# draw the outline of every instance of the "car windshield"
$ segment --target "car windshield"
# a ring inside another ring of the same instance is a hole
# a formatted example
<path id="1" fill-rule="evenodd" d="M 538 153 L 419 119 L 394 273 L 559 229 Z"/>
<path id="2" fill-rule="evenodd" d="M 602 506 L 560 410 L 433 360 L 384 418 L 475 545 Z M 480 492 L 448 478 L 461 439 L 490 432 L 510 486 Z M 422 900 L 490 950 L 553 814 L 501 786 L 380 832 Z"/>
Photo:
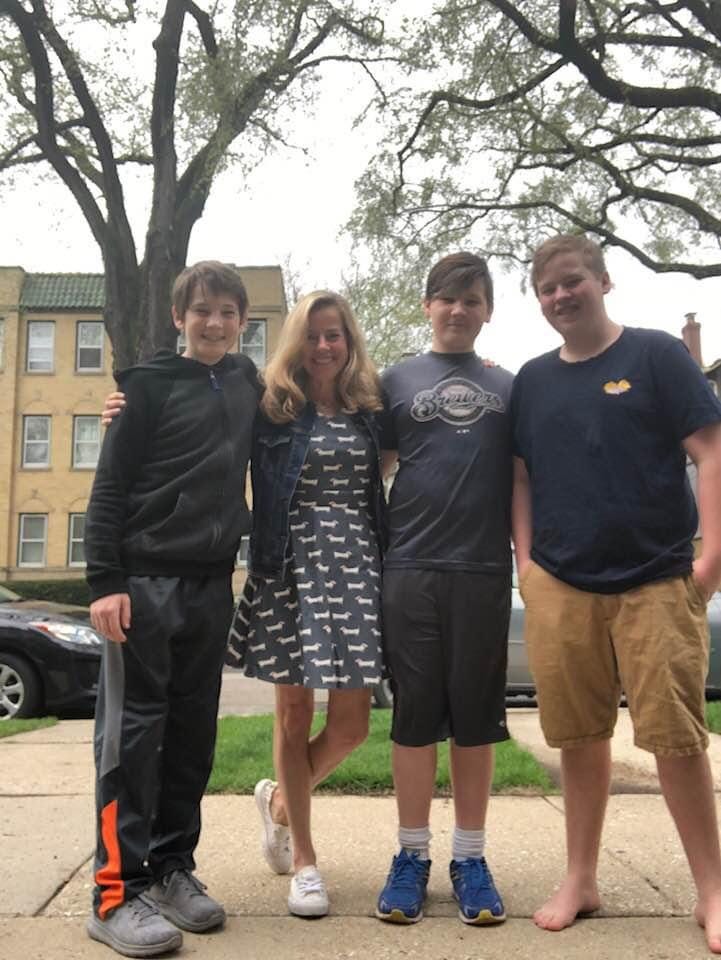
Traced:
<path id="1" fill-rule="evenodd" d="M 16 602 L 22 599 L 20 596 L 7 588 L 1 585 L 0 586 L 0 603 Z"/>

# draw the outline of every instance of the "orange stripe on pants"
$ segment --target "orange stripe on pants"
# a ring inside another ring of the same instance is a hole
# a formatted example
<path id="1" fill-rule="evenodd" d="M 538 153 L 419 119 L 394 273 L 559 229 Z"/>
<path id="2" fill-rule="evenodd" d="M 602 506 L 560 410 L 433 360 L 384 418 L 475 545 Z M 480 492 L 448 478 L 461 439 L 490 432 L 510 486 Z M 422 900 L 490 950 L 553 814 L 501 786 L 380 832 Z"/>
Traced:
<path id="1" fill-rule="evenodd" d="M 117 813 L 118 803 L 115 799 L 103 808 L 101 814 L 101 834 L 107 857 L 107 863 L 96 872 L 95 879 L 100 891 L 100 905 L 98 911 L 99 918 L 104 920 L 109 912 L 123 903 L 124 899 L 124 884 L 121 878 L 121 857 L 117 834 Z"/>

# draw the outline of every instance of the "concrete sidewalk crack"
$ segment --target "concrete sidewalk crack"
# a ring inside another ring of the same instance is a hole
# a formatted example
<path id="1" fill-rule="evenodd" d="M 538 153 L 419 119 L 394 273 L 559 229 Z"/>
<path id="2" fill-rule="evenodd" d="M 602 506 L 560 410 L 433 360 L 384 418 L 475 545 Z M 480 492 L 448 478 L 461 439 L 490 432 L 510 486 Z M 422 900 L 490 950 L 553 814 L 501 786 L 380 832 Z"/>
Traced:
<path id="1" fill-rule="evenodd" d="M 659 896 L 663 902 L 667 905 L 674 915 L 685 916 L 689 913 L 682 905 L 660 887 L 651 877 L 647 876 L 640 870 L 622 856 L 622 855 L 602 844 L 602 848 L 609 857 L 629 870 L 639 878 Z"/>
<path id="2" fill-rule="evenodd" d="M 80 872 L 86 868 L 93 858 L 92 853 L 84 859 L 75 870 L 74 869 L 65 880 L 61 881 L 47 899 L 42 903 L 38 909 L 32 916 L 37 917 L 42 916 L 47 908 L 62 891 L 67 886 L 77 877 Z M 90 909 L 90 903 L 87 908 Z"/>

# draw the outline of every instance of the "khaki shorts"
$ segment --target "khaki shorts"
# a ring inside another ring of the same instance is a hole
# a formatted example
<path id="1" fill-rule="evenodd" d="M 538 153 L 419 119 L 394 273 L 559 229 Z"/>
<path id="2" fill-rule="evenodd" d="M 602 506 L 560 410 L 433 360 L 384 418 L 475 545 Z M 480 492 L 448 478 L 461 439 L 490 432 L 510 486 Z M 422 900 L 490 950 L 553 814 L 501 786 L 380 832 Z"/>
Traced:
<path id="1" fill-rule="evenodd" d="M 537 564 L 531 563 L 519 586 L 526 606 L 525 633 L 531 670 L 536 684 L 541 725 L 548 744 L 555 747 L 571 747 L 612 737 L 621 691 L 626 694 L 636 746 L 661 756 L 688 756 L 703 752 L 709 743 L 705 723 L 705 682 L 708 669 L 709 639 L 705 597 L 691 575 L 652 582 L 618 594 L 598 594 L 579 590 L 553 577 Z"/>

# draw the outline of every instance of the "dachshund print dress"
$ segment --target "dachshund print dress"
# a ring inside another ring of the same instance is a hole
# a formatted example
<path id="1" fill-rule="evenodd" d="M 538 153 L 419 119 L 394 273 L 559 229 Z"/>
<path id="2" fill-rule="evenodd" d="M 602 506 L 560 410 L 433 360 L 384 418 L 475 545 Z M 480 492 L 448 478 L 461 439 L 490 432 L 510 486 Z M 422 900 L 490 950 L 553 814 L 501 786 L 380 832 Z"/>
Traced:
<path id="1" fill-rule="evenodd" d="M 271 682 L 304 686 L 315 689 L 355 689 L 377 685 L 383 674 L 381 639 L 380 586 L 381 564 L 377 538 L 372 519 L 371 465 L 375 456 L 370 438 L 347 415 L 317 416 L 312 431 L 307 455 L 290 506 L 289 543 L 282 576 L 275 581 L 249 576 L 230 630 L 228 662 L 245 670 L 246 675 Z"/>

